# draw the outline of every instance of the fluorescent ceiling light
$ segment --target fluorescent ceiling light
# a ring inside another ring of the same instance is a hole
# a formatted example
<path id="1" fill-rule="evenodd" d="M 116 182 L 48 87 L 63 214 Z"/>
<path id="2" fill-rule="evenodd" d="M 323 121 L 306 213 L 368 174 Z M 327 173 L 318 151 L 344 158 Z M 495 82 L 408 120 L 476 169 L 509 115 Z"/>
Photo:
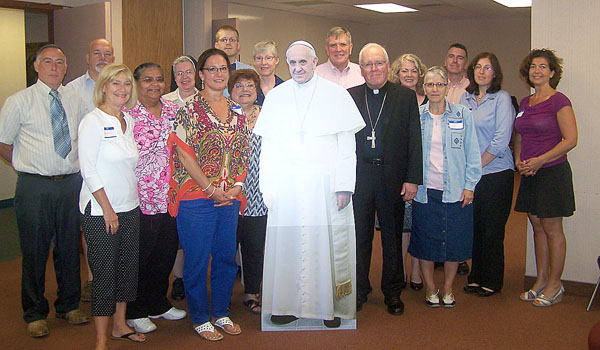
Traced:
<path id="1" fill-rule="evenodd" d="M 532 0 L 494 0 L 494 1 L 507 7 L 531 7 L 532 5 Z"/>
<path id="2" fill-rule="evenodd" d="M 410 12 L 414 12 L 418 11 L 418 10 L 399 5 L 392 3 L 382 3 L 378 4 L 371 4 L 353 5 L 356 7 L 363 8 L 365 9 L 383 13 L 389 13 Z"/>

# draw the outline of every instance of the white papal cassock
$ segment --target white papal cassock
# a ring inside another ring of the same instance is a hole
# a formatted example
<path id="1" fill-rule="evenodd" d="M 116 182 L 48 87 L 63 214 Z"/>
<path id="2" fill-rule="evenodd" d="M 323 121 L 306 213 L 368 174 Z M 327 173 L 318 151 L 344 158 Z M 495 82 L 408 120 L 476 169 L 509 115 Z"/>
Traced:
<path id="1" fill-rule="evenodd" d="M 291 79 L 273 89 L 267 96 L 253 132 L 262 136 L 260 163 L 260 187 L 268 212 L 264 268 L 262 310 L 265 314 L 282 315 L 329 320 L 335 317 L 354 319 L 356 315 L 355 258 L 355 232 L 352 203 L 338 212 L 335 192 L 354 192 L 356 159 L 354 134 L 365 126 L 360 113 L 348 92 L 337 85 L 315 75 L 306 84 L 299 84 Z"/>

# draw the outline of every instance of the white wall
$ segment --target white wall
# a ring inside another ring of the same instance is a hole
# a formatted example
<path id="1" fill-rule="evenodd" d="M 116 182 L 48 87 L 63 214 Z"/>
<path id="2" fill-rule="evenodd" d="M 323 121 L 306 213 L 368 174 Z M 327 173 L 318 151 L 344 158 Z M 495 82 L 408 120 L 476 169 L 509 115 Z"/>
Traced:
<path id="1" fill-rule="evenodd" d="M 0 55 L 0 75 L 2 78 L 2 84 L 0 84 L 0 107 L 4 104 L 5 99 L 9 96 L 26 87 L 26 78 L 25 65 L 26 61 L 25 46 L 25 27 L 24 12 L 19 10 L 0 8 L 0 46 L 5 54 Z M 16 184 L 16 174 L 11 165 L 0 159 L 0 200 L 13 198 Z"/>
<path id="2" fill-rule="evenodd" d="M 597 59 L 600 55 L 600 27 L 597 22 L 600 11 L 600 2 L 596 0 L 579 0 L 576 4 L 560 0 L 535 0 L 532 7 L 531 44 L 532 48 L 552 48 L 564 61 L 564 73 L 558 89 L 570 98 L 577 120 L 579 136 L 577 147 L 567 155 L 572 168 L 577 210 L 573 216 L 564 220 L 564 227 L 567 240 L 567 255 L 563 279 L 581 282 L 595 283 L 599 275 L 596 263 L 597 257 L 600 253 L 600 235 L 598 231 L 600 224 L 600 178 L 598 174 L 600 170 L 597 153 L 600 148 L 600 139 L 596 133 L 600 129 L 598 89 L 600 78 Z M 529 227 L 526 272 L 528 276 L 536 276 L 531 227 Z"/>
<path id="3" fill-rule="evenodd" d="M 449 44 L 459 42 L 466 45 L 470 59 L 481 52 L 488 51 L 496 54 L 500 62 L 504 76 L 502 88 L 519 99 L 528 95 L 528 89 L 519 77 L 518 68 L 523 57 L 530 51 L 530 18 L 517 18 L 496 20 L 492 19 L 474 19 L 467 21 L 440 20 L 429 22 L 400 22 L 396 24 L 376 25 L 369 27 L 369 38 L 381 44 L 386 48 L 391 61 L 405 53 L 413 53 L 420 57 L 428 67 L 435 65 L 443 65 Z"/>
<path id="4" fill-rule="evenodd" d="M 266 40 L 276 41 L 281 61 L 275 73 L 284 80 L 290 77 L 287 65 L 285 61 L 285 51 L 291 42 L 298 40 L 306 40 L 315 46 L 320 63 L 326 62 L 327 58 L 325 51 L 325 35 L 332 26 L 342 26 L 348 28 L 352 34 L 354 49 L 351 59 L 354 63 L 358 61 L 358 50 L 366 43 L 368 26 L 352 22 L 336 21 L 314 16 L 301 15 L 283 11 L 272 10 L 236 4 L 228 4 L 228 18 L 238 18 L 240 23 L 241 61 L 248 64 L 252 64 L 252 50 L 255 43 Z"/>

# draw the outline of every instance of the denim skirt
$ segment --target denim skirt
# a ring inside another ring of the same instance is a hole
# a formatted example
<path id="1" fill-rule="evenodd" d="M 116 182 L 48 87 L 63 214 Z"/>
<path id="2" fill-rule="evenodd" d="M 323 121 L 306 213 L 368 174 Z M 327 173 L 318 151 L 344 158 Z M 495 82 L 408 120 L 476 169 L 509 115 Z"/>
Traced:
<path id="1" fill-rule="evenodd" d="M 470 259 L 472 255 L 473 235 L 473 205 L 462 208 L 462 202 L 442 203 L 442 190 L 427 189 L 427 203 L 412 202 L 412 230 L 409 248 L 409 253 L 414 257 L 425 260 L 439 262 L 460 262 Z"/>

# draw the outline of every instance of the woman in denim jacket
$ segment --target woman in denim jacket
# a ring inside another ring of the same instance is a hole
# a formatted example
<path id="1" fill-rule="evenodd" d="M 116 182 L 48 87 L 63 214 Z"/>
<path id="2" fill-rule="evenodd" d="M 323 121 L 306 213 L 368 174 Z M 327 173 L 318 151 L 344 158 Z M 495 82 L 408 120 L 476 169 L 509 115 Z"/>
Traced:
<path id="1" fill-rule="evenodd" d="M 422 273 L 426 288 L 426 304 L 431 307 L 452 307 L 456 304 L 452 289 L 459 262 L 471 259 L 473 234 L 473 210 L 471 204 L 473 200 L 473 191 L 482 174 L 481 160 L 476 132 L 471 112 L 465 106 L 448 103 L 445 99 L 448 82 L 447 74 L 441 67 L 433 66 L 425 74 L 424 90 L 430 102 L 420 107 L 423 154 L 423 185 L 419 186 L 416 198 L 413 203 L 413 215 L 412 232 L 409 253 L 419 259 Z M 435 261 L 444 262 L 444 281 L 441 299 L 433 279 L 433 270 Z"/>

